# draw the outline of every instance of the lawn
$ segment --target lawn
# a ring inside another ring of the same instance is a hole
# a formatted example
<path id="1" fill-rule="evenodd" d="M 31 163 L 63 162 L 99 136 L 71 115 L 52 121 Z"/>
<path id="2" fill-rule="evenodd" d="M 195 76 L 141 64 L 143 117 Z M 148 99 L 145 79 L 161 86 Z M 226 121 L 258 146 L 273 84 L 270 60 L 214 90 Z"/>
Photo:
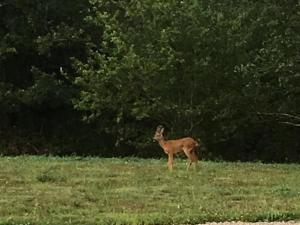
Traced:
<path id="1" fill-rule="evenodd" d="M 117 159 L 68 157 L 64 158 L 22 156 L 24 157 L 0 157 L 0 224 L 92 224 L 144 224 L 193 224 L 210 221 L 230 221 L 234 220 L 253 221 L 300 220 L 300 165 L 294 164 L 231 163 L 227 162 L 212 162 L 208 161 L 200 162 L 197 169 L 186 170 L 185 160 L 176 159 L 173 173 L 166 169 L 166 160 L 129 158 Z"/>

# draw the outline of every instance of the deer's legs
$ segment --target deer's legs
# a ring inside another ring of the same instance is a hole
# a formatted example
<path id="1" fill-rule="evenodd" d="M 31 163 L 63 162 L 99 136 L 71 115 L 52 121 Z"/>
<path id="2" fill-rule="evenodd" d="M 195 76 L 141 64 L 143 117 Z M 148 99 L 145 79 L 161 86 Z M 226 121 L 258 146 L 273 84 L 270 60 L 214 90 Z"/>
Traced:
<path id="1" fill-rule="evenodd" d="M 192 159 L 195 165 L 195 169 L 197 169 L 198 161 L 198 157 L 196 151 L 197 150 L 193 150 L 192 152 L 191 150 L 192 158 Z"/>
<path id="2" fill-rule="evenodd" d="M 192 150 L 191 153 L 193 162 L 197 163 L 198 162 L 198 158 L 197 154 L 195 150 Z"/>
<path id="3" fill-rule="evenodd" d="M 197 163 L 198 162 L 198 158 L 196 154 L 194 149 L 184 149 L 184 152 L 188 158 L 188 162 L 187 169 L 188 171 L 193 162 Z"/>
<path id="4" fill-rule="evenodd" d="M 174 158 L 173 154 L 169 153 L 171 154 L 168 154 L 168 167 L 171 172 L 173 170 L 173 166 Z"/>

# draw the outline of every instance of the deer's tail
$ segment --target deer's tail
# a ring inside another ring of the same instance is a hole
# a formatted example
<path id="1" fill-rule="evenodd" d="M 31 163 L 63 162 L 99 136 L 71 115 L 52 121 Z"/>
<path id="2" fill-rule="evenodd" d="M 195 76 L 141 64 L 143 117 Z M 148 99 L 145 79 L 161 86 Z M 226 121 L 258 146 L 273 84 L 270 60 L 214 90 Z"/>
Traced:
<path id="1" fill-rule="evenodd" d="M 200 142 L 199 140 L 195 140 L 195 147 L 199 147 L 200 145 L 199 141 Z"/>

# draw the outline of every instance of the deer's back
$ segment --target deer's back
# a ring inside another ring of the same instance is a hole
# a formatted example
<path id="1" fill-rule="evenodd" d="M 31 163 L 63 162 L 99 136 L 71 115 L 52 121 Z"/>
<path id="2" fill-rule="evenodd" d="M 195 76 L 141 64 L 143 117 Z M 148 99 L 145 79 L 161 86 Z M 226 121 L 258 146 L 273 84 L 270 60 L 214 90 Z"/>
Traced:
<path id="1" fill-rule="evenodd" d="M 169 139 L 167 148 L 174 150 L 172 151 L 178 152 L 182 151 L 185 148 L 190 149 L 197 148 L 195 147 L 199 146 L 198 142 L 193 139 L 194 138 L 187 137 L 185 138 L 183 138 L 174 140 L 170 140 Z"/>

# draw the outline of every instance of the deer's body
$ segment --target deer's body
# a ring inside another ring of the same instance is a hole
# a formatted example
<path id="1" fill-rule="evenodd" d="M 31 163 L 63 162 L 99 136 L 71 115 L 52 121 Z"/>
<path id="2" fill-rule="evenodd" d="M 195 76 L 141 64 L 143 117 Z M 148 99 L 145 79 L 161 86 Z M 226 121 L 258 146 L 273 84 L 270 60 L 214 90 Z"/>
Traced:
<path id="1" fill-rule="evenodd" d="M 182 152 L 185 149 L 193 149 L 199 145 L 193 138 L 187 137 L 185 138 L 184 138 L 173 140 L 161 140 L 159 141 L 159 145 L 162 147 L 166 154 L 172 153 L 175 154 Z"/>
<path id="2" fill-rule="evenodd" d="M 189 137 L 173 140 L 165 140 L 164 135 L 163 137 L 164 128 L 161 126 L 159 126 L 156 131 L 155 135 L 154 136 L 154 140 L 158 141 L 159 145 L 163 148 L 164 152 L 168 155 L 168 166 L 169 170 L 173 170 L 174 158 L 174 154 L 181 153 L 179 152 L 184 152 L 186 156 L 187 156 L 189 161 L 187 169 L 189 169 L 189 168 L 193 162 L 197 163 L 198 159 L 198 157 L 196 153 L 196 149 L 199 145 L 199 143 L 193 139 L 194 138 Z"/>

